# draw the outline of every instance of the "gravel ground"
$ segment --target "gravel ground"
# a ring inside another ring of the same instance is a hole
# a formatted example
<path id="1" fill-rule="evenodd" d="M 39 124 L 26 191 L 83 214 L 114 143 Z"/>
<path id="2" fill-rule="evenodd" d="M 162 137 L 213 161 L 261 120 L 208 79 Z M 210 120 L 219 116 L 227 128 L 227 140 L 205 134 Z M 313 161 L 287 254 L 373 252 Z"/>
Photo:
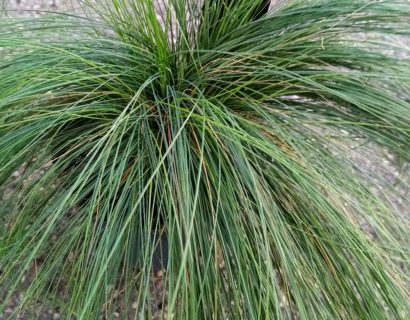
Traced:
<path id="1" fill-rule="evenodd" d="M 372 182 L 376 181 L 380 188 L 374 191 L 388 198 L 399 210 L 404 215 L 410 219 L 410 204 L 402 199 L 409 199 L 409 192 L 410 176 L 408 170 L 400 171 L 395 157 L 385 150 L 371 145 L 363 145 L 359 142 L 352 143 L 351 154 L 347 157 L 356 163 L 360 164 L 361 171 L 361 175 Z M 80 8 L 79 2 L 75 0 L 8 0 L 7 7 L 10 15 L 17 17 L 36 17 L 44 15 L 51 11 L 66 12 L 79 12 Z M 25 307 L 25 312 L 12 319 L 29 320 L 40 320 L 61 319 L 57 302 L 45 299 L 45 300 Z M 154 293 L 152 301 L 153 308 L 160 316 L 162 305 L 161 300 L 163 289 L 162 272 L 154 275 L 150 290 Z M 12 314 L 20 300 L 22 296 L 15 295 L 11 302 L 0 316 L 0 320 L 6 320 Z M 390 185 L 399 179 L 403 181 L 395 186 L 400 196 L 393 195 L 390 189 Z M 26 287 L 30 282 L 32 276 L 28 273 L 22 284 L 22 288 Z M 5 297 L 6 289 L 0 287 L 0 300 Z M 120 310 L 114 312 L 114 318 L 120 318 Z M 401 39 L 406 45 L 410 45 L 410 41 Z M 371 153 L 371 157 L 365 156 Z M 406 164 L 405 168 L 410 168 Z"/>
<path id="2" fill-rule="evenodd" d="M 79 7 L 78 1 L 72 0 L 7 0 L 7 9 L 11 15 L 18 17 L 36 17 L 44 15 L 49 11 L 55 11 L 64 12 L 71 11 L 75 8 Z"/>

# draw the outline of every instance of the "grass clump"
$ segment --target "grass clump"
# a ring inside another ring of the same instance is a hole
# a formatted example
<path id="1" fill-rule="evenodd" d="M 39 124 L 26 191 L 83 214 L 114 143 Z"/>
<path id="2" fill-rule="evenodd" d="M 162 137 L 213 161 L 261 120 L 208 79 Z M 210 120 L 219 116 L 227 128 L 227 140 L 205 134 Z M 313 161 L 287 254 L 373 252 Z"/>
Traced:
<path id="1" fill-rule="evenodd" d="M 36 19 L 17 20 L 4 17 L 0 19 L 0 183 L 6 189 L 16 171 L 25 168 L 9 201 L 15 204 L 0 216 L 4 223 L 0 240 L 0 282 L 9 286 L 9 298 L 14 294 L 28 269 L 34 269 L 35 276 L 24 292 L 21 303 L 64 292 L 61 313 L 68 319 L 98 319 L 100 315 L 110 318 L 117 307 L 125 319 L 132 309 L 136 320 L 152 318 L 150 281 L 156 234 L 166 234 L 169 244 L 169 255 L 163 280 L 164 319 L 408 319 L 408 225 L 393 206 L 358 173 L 363 167 L 347 157 L 352 141 L 370 142 L 389 151 L 403 161 L 410 161 L 409 106 L 410 72 L 409 49 L 385 36 L 407 35 L 410 31 L 410 5 L 407 1 L 321 0 L 289 1 L 255 21 L 249 16 L 255 5 L 250 1 L 238 1 L 220 16 L 221 4 L 203 6 L 194 1 L 172 0 L 159 12 L 151 0 L 115 0 L 89 5 L 89 16 L 53 15 Z M 341 140 L 341 130 L 348 136 Z"/>

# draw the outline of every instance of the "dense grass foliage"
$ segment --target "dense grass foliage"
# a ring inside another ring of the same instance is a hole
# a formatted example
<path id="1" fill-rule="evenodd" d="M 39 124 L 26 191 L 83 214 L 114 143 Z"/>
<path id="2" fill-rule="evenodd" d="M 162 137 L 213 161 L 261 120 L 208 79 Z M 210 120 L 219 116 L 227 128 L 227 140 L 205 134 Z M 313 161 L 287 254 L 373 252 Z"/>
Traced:
<path id="1" fill-rule="evenodd" d="M 254 22 L 250 17 L 255 1 L 238 1 L 220 16 L 221 4 L 202 7 L 194 1 L 172 0 L 173 10 L 166 5 L 159 20 L 152 0 L 112 0 L 89 7 L 87 16 L 51 15 L 37 19 L 15 20 L 4 15 L 0 20 L 0 183 L 4 190 L 17 183 L 7 208 L 1 211 L 0 282 L 9 288 L 8 298 L 12 297 L 28 270 L 34 275 L 21 300 L 22 309 L 27 301 L 56 296 L 63 301 L 61 312 L 68 318 L 95 320 L 102 314 L 109 318 L 117 307 L 124 318 L 135 309 L 135 319 L 151 319 L 150 282 L 155 234 L 166 233 L 169 243 L 169 258 L 164 277 L 164 317 L 178 319 L 408 319 L 408 222 L 362 174 L 360 163 L 349 160 L 349 148 L 355 143 L 369 143 L 387 150 L 403 161 L 410 161 L 410 74 L 409 49 L 393 36 L 410 34 L 410 3 L 406 0 L 367 1 L 363 0 L 288 1 Z M 22 172 L 17 181 L 14 173 Z"/>

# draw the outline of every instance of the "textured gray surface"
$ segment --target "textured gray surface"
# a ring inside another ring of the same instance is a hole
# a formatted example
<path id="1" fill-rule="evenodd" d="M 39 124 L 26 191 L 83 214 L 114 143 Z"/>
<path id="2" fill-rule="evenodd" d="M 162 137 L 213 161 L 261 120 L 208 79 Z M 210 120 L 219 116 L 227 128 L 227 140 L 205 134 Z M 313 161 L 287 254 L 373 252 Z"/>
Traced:
<path id="1" fill-rule="evenodd" d="M 75 0 L 8 0 L 7 7 L 10 15 L 21 17 L 34 17 L 44 15 L 49 11 L 58 11 L 62 12 L 71 11 L 79 6 L 79 2 Z"/>

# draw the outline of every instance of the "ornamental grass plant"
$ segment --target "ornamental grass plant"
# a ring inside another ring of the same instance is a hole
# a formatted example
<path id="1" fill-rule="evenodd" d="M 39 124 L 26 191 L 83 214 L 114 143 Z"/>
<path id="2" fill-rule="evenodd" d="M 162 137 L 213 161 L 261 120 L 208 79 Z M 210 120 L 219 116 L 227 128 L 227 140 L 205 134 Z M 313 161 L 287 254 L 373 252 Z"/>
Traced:
<path id="1" fill-rule="evenodd" d="M 287 0 L 256 20 L 252 15 L 258 2 L 243 0 L 228 3 L 169 0 L 158 8 L 152 0 L 87 1 L 86 15 L 52 14 L 33 19 L 13 19 L 4 14 L 0 19 L 0 193 L 12 193 L 0 206 L 0 285 L 7 290 L 1 302 L 3 310 L 15 293 L 20 292 L 19 306 L 10 318 L 14 320 L 30 301 L 43 301 L 45 296 L 58 301 L 63 319 L 113 319 L 114 310 L 124 319 L 153 319 L 155 311 L 152 305 L 152 271 L 160 237 L 168 242 L 168 259 L 160 259 L 163 263 L 163 289 L 159 299 L 163 307 L 159 319 L 364 319 L 368 320 L 409 319 L 409 220 L 384 194 L 379 185 L 367 177 L 361 163 L 349 157 L 353 144 L 370 144 L 373 151 L 364 155 L 369 160 L 383 148 L 403 164 L 410 160 L 410 49 L 400 39 L 410 34 L 410 3 L 406 0 Z M 29 271 L 32 276 L 29 285 L 21 289 L 21 281 Z"/>

